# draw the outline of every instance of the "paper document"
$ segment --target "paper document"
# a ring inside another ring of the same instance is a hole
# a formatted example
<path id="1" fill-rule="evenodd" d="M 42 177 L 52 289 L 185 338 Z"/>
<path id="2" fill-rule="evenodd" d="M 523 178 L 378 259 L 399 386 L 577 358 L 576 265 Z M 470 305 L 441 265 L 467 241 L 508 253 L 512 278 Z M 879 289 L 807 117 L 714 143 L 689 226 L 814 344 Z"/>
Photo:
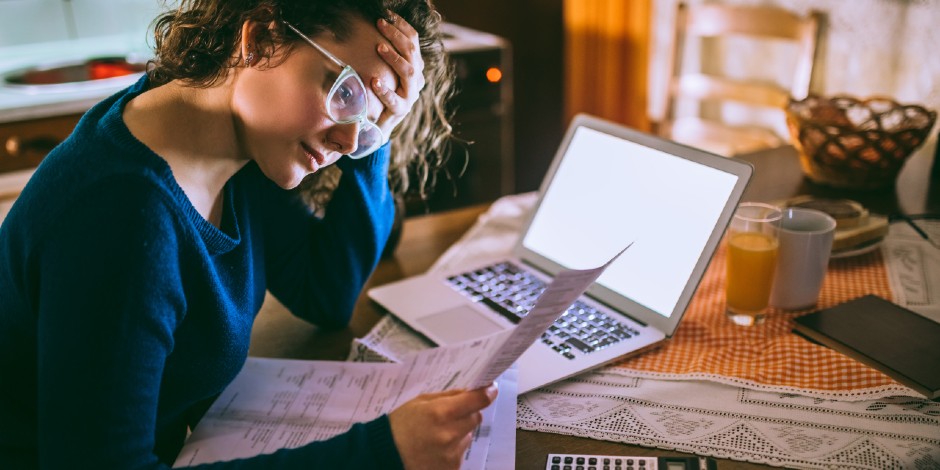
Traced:
<path id="1" fill-rule="evenodd" d="M 516 327 L 486 337 L 452 345 L 419 351 L 406 357 L 399 363 L 370 363 L 249 358 L 241 372 L 216 400 L 194 430 L 177 459 L 175 466 L 186 466 L 249 457 L 326 439 L 346 431 L 356 423 L 370 421 L 393 410 L 419 394 L 457 389 L 473 389 L 487 386 L 507 371 L 515 361 L 587 288 L 626 248 L 601 267 L 584 270 L 569 270 L 559 273 L 541 294 L 534 306 Z M 486 455 L 470 452 L 467 457 L 475 469 L 486 460 Z M 489 432 L 477 432 L 475 440 L 488 438 Z M 492 422 L 494 412 L 487 412 L 484 417 Z"/>
<path id="2" fill-rule="evenodd" d="M 919 220 L 915 222 L 923 233 L 918 233 L 906 223 L 892 223 L 888 235 L 884 240 L 883 251 L 893 294 L 896 302 L 936 322 L 940 322 L 940 291 L 936 288 L 940 283 L 940 252 L 935 244 L 940 242 L 940 221 L 932 220 Z"/>
<path id="3" fill-rule="evenodd" d="M 526 351 L 554 322 L 566 309 L 572 305 L 603 272 L 607 267 L 632 245 L 632 242 L 601 267 L 583 270 L 565 270 L 557 274 L 538 298 L 533 307 L 511 332 L 511 336 L 489 357 L 485 366 L 465 388 L 472 389 L 488 385 Z"/>

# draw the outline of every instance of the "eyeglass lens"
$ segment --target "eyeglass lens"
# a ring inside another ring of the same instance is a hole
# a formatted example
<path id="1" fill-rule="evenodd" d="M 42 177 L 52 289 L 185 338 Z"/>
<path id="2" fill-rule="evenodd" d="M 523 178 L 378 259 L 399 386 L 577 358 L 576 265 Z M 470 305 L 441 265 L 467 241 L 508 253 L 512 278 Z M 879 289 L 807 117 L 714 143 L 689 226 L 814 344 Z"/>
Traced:
<path id="1" fill-rule="evenodd" d="M 368 104 L 366 92 L 360 79 L 350 69 L 350 73 L 344 73 L 334 87 L 332 93 L 328 98 L 329 102 L 328 112 L 335 121 L 345 123 L 358 121 L 360 127 L 357 139 L 357 149 L 349 155 L 357 159 L 371 153 L 379 147 L 384 139 L 380 130 L 370 121 L 365 116 Z"/>
<path id="2" fill-rule="evenodd" d="M 361 82 L 355 75 L 349 74 L 344 77 L 335 86 L 332 94 L 329 100 L 329 111 L 333 119 L 339 122 L 349 122 L 357 120 L 366 113 L 367 105 L 367 99 L 365 91 Z"/>

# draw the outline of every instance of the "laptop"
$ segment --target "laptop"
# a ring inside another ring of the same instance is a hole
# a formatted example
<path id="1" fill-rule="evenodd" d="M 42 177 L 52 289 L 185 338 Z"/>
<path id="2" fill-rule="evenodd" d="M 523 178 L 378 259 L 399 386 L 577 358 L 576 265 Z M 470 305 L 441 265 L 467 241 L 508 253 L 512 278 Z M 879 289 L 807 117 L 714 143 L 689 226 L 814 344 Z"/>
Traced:
<path id="1" fill-rule="evenodd" d="M 510 257 L 484 261 L 447 273 L 427 273 L 368 290 L 369 298 L 439 346 L 490 335 L 518 324 L 552 276 L 564 269 L 582 269 L 600 266 L 632 241 L 632 247 L 621 255 L 555 323 L 518 359 L 518 391 L 522 393 L 662 345 L 674 334 L 754 170 L 748 163 L 711 154 L 583 114 L 574 117 L 539 190 L 538 201 Z"/>

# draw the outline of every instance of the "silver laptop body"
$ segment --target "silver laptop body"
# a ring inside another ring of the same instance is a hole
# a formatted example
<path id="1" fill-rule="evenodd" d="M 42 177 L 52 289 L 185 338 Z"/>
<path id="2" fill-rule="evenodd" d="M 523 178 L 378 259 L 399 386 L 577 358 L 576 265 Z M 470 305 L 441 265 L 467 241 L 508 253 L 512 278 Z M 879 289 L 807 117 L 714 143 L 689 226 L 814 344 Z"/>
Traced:
<path id="1" fill-rule="evenodd" d="M 672 336 L 693 295 L 753 172 L 749 164 L 678 144 L 587 115 L 574 117 L 539 191 L 539 200 L 509 259 L 485 260 L 452 272 L 425 274 L 371 289 L 370 298 L 436 344 L 450 344 L 488 335 L 515 325 L 543 284 L 562 269 L 584 269 L 601 265 L 630 242 L 635 242 L 588 290 L 518 361 L 519 394 L 656 347 Z"/>

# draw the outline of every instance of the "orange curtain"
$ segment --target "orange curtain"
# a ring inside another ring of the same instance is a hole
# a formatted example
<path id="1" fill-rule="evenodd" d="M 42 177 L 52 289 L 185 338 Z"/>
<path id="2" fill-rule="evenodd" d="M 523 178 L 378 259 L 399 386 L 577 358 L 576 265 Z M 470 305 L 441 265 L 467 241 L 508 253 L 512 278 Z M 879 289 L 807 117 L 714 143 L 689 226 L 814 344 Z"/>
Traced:
<path id="1" fill-rule="evenodd" d="M 649 130 L 650 124 L 647 114 L 647 76 L 651 35 L 651 0 L 564 0 L 565 55 L 564 60 L 565 116 L 566 122 L 578 112 L 588 113 L 643 130 Z"/>

